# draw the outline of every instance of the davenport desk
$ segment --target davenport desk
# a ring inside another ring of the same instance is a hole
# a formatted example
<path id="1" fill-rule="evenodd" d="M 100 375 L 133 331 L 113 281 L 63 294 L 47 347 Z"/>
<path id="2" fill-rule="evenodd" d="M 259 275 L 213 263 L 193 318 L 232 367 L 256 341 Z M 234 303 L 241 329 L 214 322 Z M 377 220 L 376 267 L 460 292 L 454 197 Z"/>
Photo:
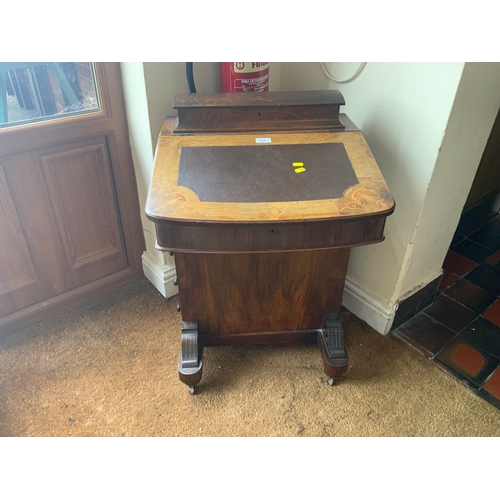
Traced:
<path id="1" fill-rule="evenodd" d="M 350 247 L 381 242 L 386 219 L 394 210 L 394 201 L 362 134 L 338 108 L 345 102 L 339 91 L 305 91 L 225 94 L 178 94 L 173 102 L 179 116 L 166 119 L 159 138 L 146 208 L 147 217 L 155 223 L 158 249 L 174 253 L 180 299 L 178 310 L 182 313 L 179 376 L 193 395 L 201 379 L 203 347 L 225 345 L 245 345 L 317 341 L 330 386 L 347 370 L 348 363 L 340 317 L 340 311 Z"/>

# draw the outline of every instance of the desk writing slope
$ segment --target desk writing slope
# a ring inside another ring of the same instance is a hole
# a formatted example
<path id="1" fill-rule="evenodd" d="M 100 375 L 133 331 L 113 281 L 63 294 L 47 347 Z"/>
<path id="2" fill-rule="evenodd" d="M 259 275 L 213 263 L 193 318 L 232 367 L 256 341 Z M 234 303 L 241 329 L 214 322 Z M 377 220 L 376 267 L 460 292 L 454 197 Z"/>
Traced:
<path id="1" fill-rule="evenodd" d="M 232 202 L 247 203 L 322 200 L 342 197 L 345 190 L 358 183 L 357 178 L 342 143 L 326 143 L 322 144 L 291 144 L 248 146 L 206 146 L 194 147 L 184 146 L 181 152 L 178 185 L 191 189 L 202 202 Z"/>
<path id="2" fill-rule="evenodd" d="M 385 219 L 394 211 L 394 201 L 361 132 L 338 109 L 343 100 L 337 91 L 313 92 L 269 92 L 264 96 L 226 94 L 177 96 L 174 105 L 179 111 L 179 118 L 167 119 L 159 139 L 146 209 L 147 216 L 155 223 L 158 249 L 174 252 L 182 315 L 181 350 L 178 375 L 193 393 L 201 379 L 203 347 L 222 345 L 241 345 L 317 341 L 329 383 L 347 370 L 347 356 L 343 343 L 343 332 L 339 315 L 350 247 L 382 242 Z M 277 119 L 273 131 L 273 115 Z M 207 116 L 220 120 L 214 123 Z"/>

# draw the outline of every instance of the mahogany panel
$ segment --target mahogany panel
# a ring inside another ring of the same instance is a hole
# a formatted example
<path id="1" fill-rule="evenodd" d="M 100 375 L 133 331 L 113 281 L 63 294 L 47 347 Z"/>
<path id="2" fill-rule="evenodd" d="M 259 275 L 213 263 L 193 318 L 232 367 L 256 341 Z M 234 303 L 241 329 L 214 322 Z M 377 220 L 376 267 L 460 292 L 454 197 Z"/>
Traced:
<path id="1" fill-rule="evenodd" d="M 205 107 L 218 108 L 229 108 L 233 110 L 233 121 L 238 121 L 237 107 L 255 108 L 262 106 L 276 111 L 281 108 L 288 107 L 314 106 L 317 112 L 321 112 L 321 109 L 326 106 L 331 106 L 335 108 L 345 104 L 344 98 L 340 91 L 336 90 L 316 90 L 306 91 L 287 91 L 252 93 L 236 93 L 232 92 L 222 93 L 180 93 L 175 95 L 173 109 L 186 108 L 201 108 Z"/>
<path id="2" fill-rule="evenodd" d="M 111 176 L 111 167 L 105 142 L 100 138 L 89 144 L 88 140 L 81 144 L 55 148 L 41 155 L 40 159 L 55 218 L 58 234 L 63 244 L 69 268 L 75 275 L 76 284 L 80 284 L 106 275 L 124 268 L 127 262 L 121 238 L 114 191 Z"/>
<path id="3" fill-rule="evenodd" d="M 165 251 L 201 252 L 263 252 L 301 250 L 363 245 L 380 242 L 385 238 L 383 234 L 386 217 L 374 217 L 370 218 L 334 219 L 327 221 L 313 221 L 301 223 L 291 223 L 281 222 L 254 224 L 229 224 L 187 223 L 163 221 L 156 221 L 157 249 Z"/>
<path id="4" fill-rule="evenodd" d="M 58 235 L 56 227 L 56 219 L 51 204 L 42 170 L 36 151 L 2 157 L 2 162 L 9 185 L 10 194 L 15 204 L 20 223 L 42 290 L 42 300 L 61 293 L 75 286 L 73 273 L 70 272 L 63 245 Z"/>
<path id="5" fill-rule="evenodd" d="M 28 247 L 25 239 L 14 203 L 9 190 L 4 170 L 0 164 L 0 288 L 0 316 L 7 313 L 29 305 L 40 299 L 41 295 L 40 285 Z"/>
<path id="6" fill-rule="evenodd" d="M 175 254 L 182 315 L 184 321 L 198 320 L 200 335 L 229 335 L 238 333 L 307 330 L 321 328 L 325 312 L 340 312 L 345 275 L 350 248 L 318 250 L 306 252 L 281 252 L 246 254 Z"/>
<path id="7" fill-rule="evenodd" d="M 178 111 L 178 122 L 174 133 L 238 132 L 261 131 L 332 129 L 343 130 L 344 126 L 339 119 L 339 106 L 345 104 L 342 94 L 338 91 L 282 91 L 280 92 L 229 93 L 205 94 L 179 94 L 175 96 L 173 108 Z"/>

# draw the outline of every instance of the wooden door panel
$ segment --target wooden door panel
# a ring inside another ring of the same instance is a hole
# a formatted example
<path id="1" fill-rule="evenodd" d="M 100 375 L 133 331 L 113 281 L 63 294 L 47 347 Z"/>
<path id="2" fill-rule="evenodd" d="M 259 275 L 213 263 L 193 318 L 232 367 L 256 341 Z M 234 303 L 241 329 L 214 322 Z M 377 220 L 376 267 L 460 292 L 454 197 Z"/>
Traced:
<path id="1" fill-rule="evenodd" d="M 41 166 L 45 179 L 58 234 L 63 246 L 69 269 L 73 273 L 76 286 L 117 271 L 126 267 L 127 261 L 122 240 L 109 159 L 105 138 L 98 138 L 93 140 L 55 148 L 40 155 Z"/>
<path id="2" fill-rule="evenodd" d="M 17 212 L 9 190 L 4 170 L 0 164 L 0 289 L 0 315 L 28 306 L 41 299 L 42 295 L 40 286 L 33 262 L 21 226 Z"/>
<path id="3" fill-rule="evenodd" d="M 62 243 L 58 236 L 56 221 L 37 151 L 32 151 L 22 154 L 16 154 L 0 158 L 0 162 L 3 164 L 11 195 L 15 203 L 20 224 L 22 228 L 26 243 L 33 261 L 41 288 L 41 298 L 45 299 L 63 292 L 74 287 L 75 283 L 73 275 L 69 272 L 69 268 Z"/>
<path id="4" fill-rule="evenodd" d="M 499 110 L 483 153 L 470 191 L 463 210 L 464 213 L 485 201 L 493 194 L 500 191 L 500 112 Z"/>

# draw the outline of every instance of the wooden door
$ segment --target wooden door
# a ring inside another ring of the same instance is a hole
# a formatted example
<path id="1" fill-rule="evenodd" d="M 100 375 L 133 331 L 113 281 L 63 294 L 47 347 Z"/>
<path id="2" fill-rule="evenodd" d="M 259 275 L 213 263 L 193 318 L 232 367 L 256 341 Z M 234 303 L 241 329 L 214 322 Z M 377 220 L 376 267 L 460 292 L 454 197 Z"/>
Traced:
<path id="1" fill-rule="evenodd" d="M 63 69 L 57 63 L 48 63 L 46 72 L 49 91 L 36 87 L 33 96 L 44 94 L 36 121 L 7 123 L 0 128 L 0 335 L 6 335 L 74 305 L 107 292 L 141 276 L 142 272 L 140 258 L 144 246 L 138 197 L 128 139 L 119 63 L 99 63 L 89 66 L 97 97 L 88 109 L 74 101 L 85 93 L 70 76 L 52 70 L 51 64 L 57 64 L 58 71 Z M 22 100 L 22 93 L 17 96 L 12 71 L 2 72 L 5 84 L 7 74 L 15 98 Z"/>
<path id="2" fill-rule="evenodd" d="M 480 162 L 469 194 L 464 207 L 463 213 L 467 212 L 490 198 L 494 195 L 500 192 L 500 110 L 497 115 Z M 478 220 L 478 224 L 485 221 Z"/>

